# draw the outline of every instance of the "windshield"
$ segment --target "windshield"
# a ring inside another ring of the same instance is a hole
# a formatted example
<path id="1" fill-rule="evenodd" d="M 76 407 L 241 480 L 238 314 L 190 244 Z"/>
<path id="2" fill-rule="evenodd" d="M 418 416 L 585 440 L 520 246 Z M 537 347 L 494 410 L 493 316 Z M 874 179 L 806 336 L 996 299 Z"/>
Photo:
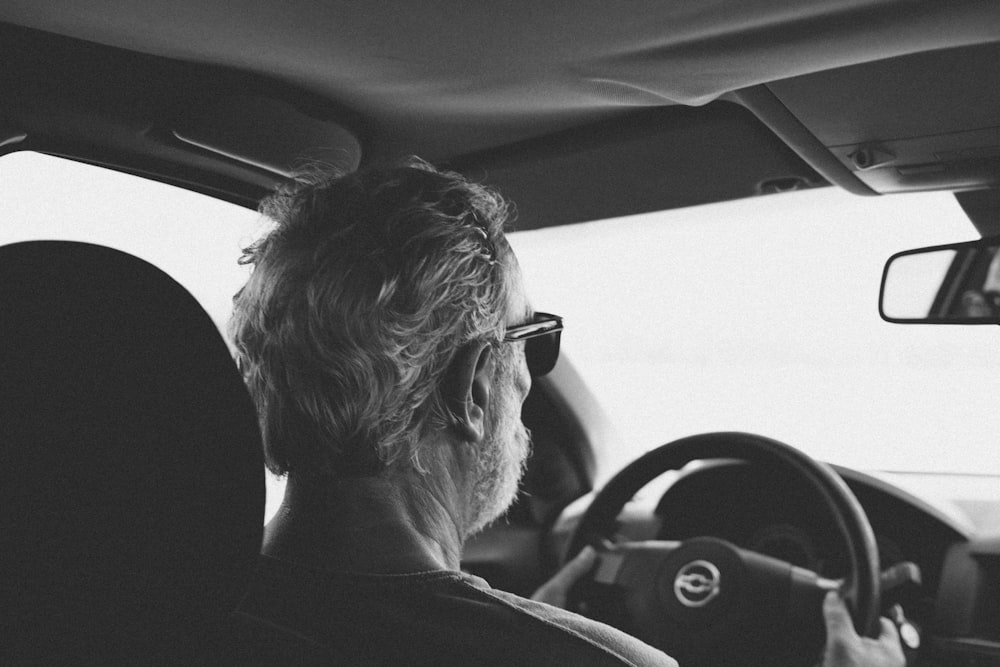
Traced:
<path id="1" fill-rule="evenodd" d="M 827 188 L 511 235 L 536 308 L 565 315 L 563 350 L 611 419 L 614 441 L 600 444 L 603 478 L 649 449 L 685 435 L 713 431 L 748 431 L 781 440 L 823 460 L 865 470 L 1000 474 L 996 402 L 1000 396 L 1000 334 L 994 326 L 906 326 L 884 323 L 877 314 L 877 300 L 882 268 L 889 255 L 901 249 L 978 238 L 953 196 L 945 192 L 864 198 Z"/>
<path id="2" fill-rule="evenodd" d="M 510 235 L 537 308 L 566 316 L 563 350 L 613 423 L 614 439 L 598 443 L 604 478 L 642 452 L 676 438 L 704 431 L 745 430 L 782 440 L 824 460 L 866 470 L 1000 474 L 995 403 L 1000 394 L 1000 333 L 995 326 L 906 326 L 883 323 L 877 315 L 878 286 L 885 258 L 902 249 L 973 239 L 978 236 L 950 193 L 860 197 L 828 188 Z M 153 261 L 191 290 L 222 328 L 229 316 L 232 294 L 245 282 L 248 268 L 237 265 L 241 247 L 258 233 L 262 222 L 255 212 L 163 184 L 44 155 L 19 152 L 0 158 L 0 191 L 6 215 L 0 229 L 0 244 L 34 238 L 77 239 L 114 246 Z"/>

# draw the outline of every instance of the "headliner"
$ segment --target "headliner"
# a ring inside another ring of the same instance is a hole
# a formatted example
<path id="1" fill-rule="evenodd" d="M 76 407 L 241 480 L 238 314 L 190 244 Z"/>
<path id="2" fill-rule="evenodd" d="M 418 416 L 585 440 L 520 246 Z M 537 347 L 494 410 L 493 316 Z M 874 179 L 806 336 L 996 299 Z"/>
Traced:
<path id="1" fill-rule="evenodd" d="M 730 91 L 813 72 L 917 52 L 1000 40 L 1000 19 L 993 0 L 908 1 L 892 0 L 687 0 L 665 3 L 658 0 L 568 0 L 526 4 L 485 0 L 449 3 L 432 0 L 348 2 L 234 0 L 229 2 L 102 0 L 11 0 L 0 5 L 0 20 L 100 43 L 178 59 L 226 66 L 276 77 L 328 98 L 364 119 L 363 132 L 383 145 L 405 142 L 409 150 L 432 158 L 473 152 L 642 107 L 676 104 L 702 105 Z"/>

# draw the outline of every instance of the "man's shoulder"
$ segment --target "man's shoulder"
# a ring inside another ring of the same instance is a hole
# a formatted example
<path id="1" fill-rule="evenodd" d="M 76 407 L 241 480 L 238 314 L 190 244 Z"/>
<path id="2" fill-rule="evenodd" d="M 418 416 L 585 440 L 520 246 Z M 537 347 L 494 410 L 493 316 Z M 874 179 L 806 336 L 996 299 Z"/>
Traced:
<path id="1" fill-rule="evenodd" d="M 328 644 L 340 655 L 348 655 L 355 664 L 539 664 L 562 664 L 624 666 L 675 665 L 668 657 L 640 641 L 610 627 L 560 609 L 490 588 L 484 581 L 456 572 L 443 571 L 386 576 L 320 572 L 265 558 L 242 610 L 317 641 Z"/>
<path id="2" fill-rule="evenodd" d="M 660 651 L 617 629 L 602 623 L 563 609 L 491 588 L 486 593 L 545 624 L 552 625 L 567 633 L 573 635 L 582 641 L 589 642 L 618 657 L 624 664 L 676 666 L 676 662 Z"/>

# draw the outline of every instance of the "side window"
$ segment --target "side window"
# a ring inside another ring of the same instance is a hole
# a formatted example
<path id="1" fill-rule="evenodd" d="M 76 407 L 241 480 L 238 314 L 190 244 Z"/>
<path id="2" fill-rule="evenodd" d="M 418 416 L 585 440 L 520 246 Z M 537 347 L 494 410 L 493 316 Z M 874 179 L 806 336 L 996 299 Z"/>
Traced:
<path id="1" fill-rule="evenodd" d="M 245 282 L 249 268 L 237 265 L 241 247 L 251 239 L 261 223 L 258 213 L 229 203 L 161 183 L 97 167 L 37 153 L 21 152 L 0 157 L 0 199 L 3 216 L 0 225 L 0 244 L 43 239 L 83 241 L 113 247 L 149 261 L 188 288 L 222 330 L 226 327 L 232 296 Z"/>
<path id="2" fill-rule="evenodd" d="M 245 282 L 250 269 L 237 263 L 242 247 L 258 234 L 263 222 L 256 212 L 223 201 L 150 180 L 42 154 L 21 152 L 0 157 L 0 245 L 29 240 L 68 240 L 88 242 L 116 248 L 149 261 L 189 289 L 224 334 L 233 295 Z M 269 519 L 280 504 L 284 484 L 268 474 L 268 504 L 265 519 Z"/>

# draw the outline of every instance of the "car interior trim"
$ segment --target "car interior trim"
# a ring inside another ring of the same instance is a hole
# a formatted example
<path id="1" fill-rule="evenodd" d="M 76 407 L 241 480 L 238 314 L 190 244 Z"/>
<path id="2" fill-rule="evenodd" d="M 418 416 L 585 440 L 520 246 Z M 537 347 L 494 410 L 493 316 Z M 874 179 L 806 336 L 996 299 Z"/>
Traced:
<path id="1" fill-rule="evenodd" d="M 759 85 L 732 92 L 731 97 L 750 110 L 808 164 L 831 183 L 857 195 L 876 195 L 875 191 L 859 179 L 848 169 L 791 113 L 766 85 Z"/>

